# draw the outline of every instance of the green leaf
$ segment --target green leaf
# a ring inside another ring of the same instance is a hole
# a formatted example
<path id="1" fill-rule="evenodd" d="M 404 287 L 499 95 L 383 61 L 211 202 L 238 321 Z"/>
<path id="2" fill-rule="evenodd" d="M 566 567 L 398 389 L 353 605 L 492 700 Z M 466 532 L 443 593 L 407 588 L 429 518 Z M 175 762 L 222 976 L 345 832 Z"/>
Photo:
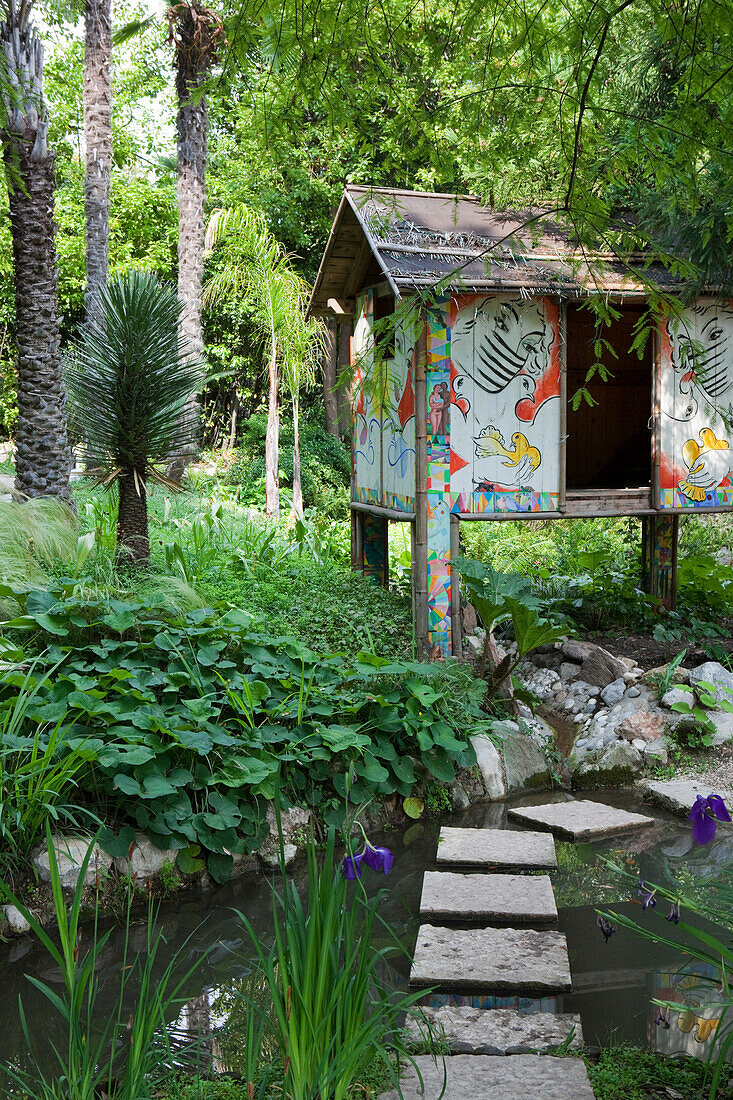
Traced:
<path id="1" fill-rule="evenodd" d="M 176 862 L 180 871 L 186 875 L 198 873 L 204 870 L 206 865 L 203 859 L 198 857 L 201 851 L 200 845 L 196 844 L 192 844 L 178 851 Z"/>
<path id="2" fill-rule="evenodd" d="M 233 860 L 232 856 L 224 853 L 212 853 L 208 853 L 207 862 L 207 868 L 213 880 L 219 884 L 224 884 L 230 880 L 233 867 Z"/>
<path id="3" fill-rule="evenodd" d="M 424 811 L 424 804 L 423 800 L 415 796 L 410 796 L 403 801 L 403 808 L 408 817 L 414 819 L 418 819 Z"/>

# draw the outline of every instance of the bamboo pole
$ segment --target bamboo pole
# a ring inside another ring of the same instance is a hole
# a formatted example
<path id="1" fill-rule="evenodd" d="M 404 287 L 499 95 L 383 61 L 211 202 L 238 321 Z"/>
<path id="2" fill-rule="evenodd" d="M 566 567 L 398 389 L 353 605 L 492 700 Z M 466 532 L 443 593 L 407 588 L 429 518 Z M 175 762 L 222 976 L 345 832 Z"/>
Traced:
<path id="1" fill-rule="evenodd" d="M 415 380 L 415 411 L 416 433 L 415 458 L 415 552 L 413 560 L 414 588 L 413 617 L 418 655 L 422 658 L 427 658 L 429 651 L 428 616 L 427 557 L 428 549 L 427 478 L 427 318 L 425 310 L 421 308 L 419 316 L 419 331 L 413 355 L 413 376 Z"/>

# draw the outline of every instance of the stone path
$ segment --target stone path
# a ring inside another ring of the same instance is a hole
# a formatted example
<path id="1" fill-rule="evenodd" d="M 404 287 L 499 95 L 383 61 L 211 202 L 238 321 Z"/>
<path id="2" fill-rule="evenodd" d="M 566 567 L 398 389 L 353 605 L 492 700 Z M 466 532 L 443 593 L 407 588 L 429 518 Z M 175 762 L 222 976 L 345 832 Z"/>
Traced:
<path id="1" fill-rule="evenodd" d="M 653 818 L 629 812 L 601 803 L 584 800 L 576 800 L 509 809 L 508 813 L 511 818 L 549 831 L 559 836 L 575 841 L 611 836 L 653 824 Z"/>
<path id="2" fill-rule="evenodd" d="M 500 928 L 454 929 L 424 925 L 419 929 L 409 984 L 421 988 L 430 986 L 440 990 L 487 992 L 513 992 L 545 994 L 571 991 L 571 982 L 565 934 L 554 931 L 538 931 L 530 929 Z"/>
<path id="3" fill-rule="evenodd" d="M 509 873 L 510 869 L 543 870 L 557 866 L 554 838 L 546 832 L 487 829 L 441 829 L 437 860 L 455 870 L 425 871 L 420 914 L 428 920 L 447 922 L 483 921 L 483 927 L 461 928 L 424 924 L 419 929 L 410 977 L 412 987 L 458 992 L 539 996 L 571 991 L 571 977 L 565 935 L 557 931 L 491 925 L 552 922 L 558 917 L 550 876 Z M 430 1049 L 436 1041 L 447 1045 L 449 1056 L 417 1055 L 416 1068 L 407 1064 L 400 1082 L 404 1100 L 436 1100 L 446 1085 L 443 1100 L 594 1100 L 584 1062 L 576 1057 L 553 1058 L 545 1054 L 566 1042 L 575 1050 L 584 1044 L 578 1015 L 523 1014 L 513 1009 L 487 1009 L 446 1005 L 427 1009 L 406 1022 L 407 1037 L 418 1047 Z M 586 833 L 590 803 L 564 803 L 560 807 L 578 832 Z M 649 819 L 613 810 L 615 832 L 622 814 L 624 828 L 645 824 Z M 601 806 L 601 836 L 609 829 L 610 808 Z M 529 812 L 540 812 L 540 829 L 549 828 L 541 813 L 554 807 L 531 807 Z M 379 1100 L 398 1100 L 396 1091 L 385 1093 Z M 598 813 L 594 830 L 588 835 L 598 835 Z"/>
<path id="4" fill-rule="evenodd" d="M 546 832 L 517 831 L 497 829 L 468 829 L 443 826 L 441 830 L 438 843 L 437 863 L 471 867 L 552 869 L 557 867 L 557 862 L 554 841 Z"/>
<path id="5" fill-rule="evenodd" d="M 405 1027 L 406 1036 L 415 1044 L 429 1044 L 432 1036 L 446 1045 L 451 1054 L 483 1054 L 495 1056 L 553 1050 L 569 1040 L 569 1049 L 583 1049 L 583 1039 L 580 1016 L 576 1014 L 554 1014 L 546 1012 L 523 1014 L 514 1009 L 506 1008 L 482 1009 L 465 1005 L 444 1005 L 438 1008 L 422 1007 L 421 1016 L 409 1017 Z"/>
<path id="6" fill-rule="evenodd" d="M 557 1058 L 528 1054 L 517 1054 L 510 1057 L 497 1057 L 477 1055 L 457 1055 L 434 1061 L 431 1056 L 417 1056 L 415 1061 L 424 1085 L 424 1092 L 413 1066 L 408 1065 L 401 1080 L 403 1100 L 437 1100 L 443 1087 L 445 1070 L 446 1087 L 442 1100 L 595 1100 L 583 1060 L 577 1057 Z M 381 1100 L 398 1100 L 398 1092 L 394 1090 L 382 1095 Z"/>
<path id="7" fill-rule="evenodd" d="M 426 871 L 424 876 L 420 910 L 421 916 L 433 920 L 481 920 L 495 922 L 543 923 L 557 920 L 557 910 L 550 878 L 546 875 L 539 876 L 508 874 L 472 874 L 441 871 Z"/>
<path id="8" fill-rule="evenodd" d="M 728 807 L 733 806 L 733 792 L 725 790 L 713 790 L 704 777 L 698 780 L 647 781 L 643 787 L 643 792 L 650 801 L 659 806 L 681 816 L 687 816 L 698 795 L 705 797 L 712 793 L 720 794 Z"/>

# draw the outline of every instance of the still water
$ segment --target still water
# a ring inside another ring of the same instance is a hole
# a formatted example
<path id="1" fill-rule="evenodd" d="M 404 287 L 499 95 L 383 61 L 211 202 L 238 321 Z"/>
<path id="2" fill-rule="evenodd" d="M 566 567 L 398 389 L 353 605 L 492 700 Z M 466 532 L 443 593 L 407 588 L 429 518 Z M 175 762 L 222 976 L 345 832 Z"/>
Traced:
<path id="1" fill-rule="evenodd" d="M 664 920 L 667 911 L 642 913 L 633 886 L 626 885 L 606 865 L 607 858 L 652 882 L 670 886 L 678 880 L 693 891 L 713 888 L 718 875 L 733 868 L 733 829 L 719 830 L 717 839 L 704 849 L 693 846 L 688 823 L 645 807 L 655 818 L 655 824 L 621 839 L 580 845 L 557 841 L 559 868 L 552 876 L 559 912 L 559 928 L 567 935 L 574 992 L 550 998 L 434 996 L 427 1002 L 517 1007 L 520 1011 L 579 1012 L 586 1043 L 593 1047 L 620 1040 L 670 1053 L 704 1054 L 711 1039 L 705 1004 L 714 998 L 704 966 L 685 957 L 684 950 L 646 941 L 620 928 L 606 944 L 596 924 L 595 907 L 612 907 L 658 927 L 663 936 L 681 939 L 675 927 Z M 175 951 L 180 952 L 180 974 L 198 958 L 202 963 L 184 990 L 188 999 L 174 1027 L 180 1040 L 202 1035 L 204 1055 L 218 1069 L 237 1069 L 237 1004 L 245 997 L 262 996 L 251 946 L 239 914 L 245 915 L 265 943 L 270 940 L 272 923 L 271 877 L 259 875 L 161 905 L 157 926 L 165 941 L 159 952 L 161 969 Z M 61 1041 L 62 1032 L 42 994 L 27 979 L 31 975 L 60 990 L 60 975 L 45 952 L 29 938 L 0 946 L 0 1063 L 24 1061 L 26 1045 L 17 1004 L 21 995 L 30 1032 L 41 1041 Z M 381 913 L 411 953 L 419 924 L 418 913 L 423 871 L 434 868 L 440 822 L 421 822 L 371 839 L 391 847 L 396 858 L 389 878 L 371 884 L 386 887 Z M 123 931 L 115 927 L 99 959 L 100 1011 L 113 1010 L 123 958 Z M 469 827 L 505 827 L 507 804 L 494 804 L 444 818 L 444 823 Z M 688 1011 L 673 1018 L 669 1030 L 656 1025 L 652 996 L 686 1003 Z M 639 808 L 639 802 L 626 792 L 594 792 L 592 798 L 627 808 Z M 398 988 L 408 985 L 409 957 L 395 957 L 390 978 Z M 132 928 L 132 947 L 143 949 L 147 933 L 143 923 Z M 549 800 L 547 794 L 517 800 L 516 805 Z M 296 863 L 291 872 L 298 879 L 304 876 L 304 868 Z"/>

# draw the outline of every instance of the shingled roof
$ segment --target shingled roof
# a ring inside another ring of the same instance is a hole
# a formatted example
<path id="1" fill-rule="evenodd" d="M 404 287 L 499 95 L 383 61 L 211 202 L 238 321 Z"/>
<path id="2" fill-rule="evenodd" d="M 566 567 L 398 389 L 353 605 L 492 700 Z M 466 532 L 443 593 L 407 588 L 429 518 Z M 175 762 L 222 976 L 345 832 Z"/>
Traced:
<path id="1" fill-rule="evenodd" d="M 625 264 L 609 254 L 582 254 L 573 244 L 566 230 L 555 220 L 537 210 L 499 212 L 486 208 L 477 197 L 348 185 L 341 200 L 318 273 L 309 306 L 309 314 L 349 312 L 348 304 L 362 286 L 386 280 L 398 298 L 413 290 L 440 284 L 447 291 L 502 291 L 574 295 L 599 292 L 637 296 L 645 293 L 645 280 L 671 288 L 676 280 L 659 264 L 647 266 L 642 257 L 631 257 Z"/>

